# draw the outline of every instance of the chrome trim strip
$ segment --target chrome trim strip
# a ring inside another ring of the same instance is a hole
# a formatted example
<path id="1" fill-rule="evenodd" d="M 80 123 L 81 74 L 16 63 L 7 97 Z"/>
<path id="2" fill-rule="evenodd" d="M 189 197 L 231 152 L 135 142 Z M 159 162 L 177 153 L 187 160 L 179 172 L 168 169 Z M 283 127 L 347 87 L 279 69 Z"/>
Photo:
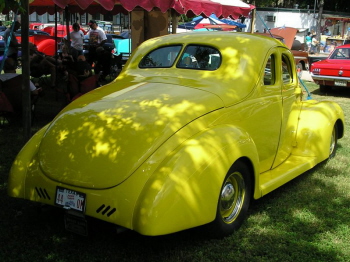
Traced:
<path id="1" fill-rule="evenodd" d="M 345 77 L 329 76 L 316 75 L 312 73 L 311 72 L 311 77 L 315 80 L 319 80 L 332 81 L 337 80 L 350 81 L 350 77 Z"/>

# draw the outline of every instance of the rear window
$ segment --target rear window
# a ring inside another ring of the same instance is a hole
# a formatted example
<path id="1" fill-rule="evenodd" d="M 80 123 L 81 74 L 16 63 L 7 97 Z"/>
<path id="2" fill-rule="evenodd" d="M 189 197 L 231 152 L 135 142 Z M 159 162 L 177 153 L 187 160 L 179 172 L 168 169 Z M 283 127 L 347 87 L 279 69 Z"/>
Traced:
<path id="1" fill-rule="evenodd" d="M 216 70 L 220 66 L 221 62 L 221 56 L 220 52 L 216 49 L 212 47 L 205 46 L 199 45 L 188 45 L 185 49 L 177 65 L 178 68 L 186 68 L 204 70 Z"/>
<path id="2" fill-rule="evenodd" d="M 177 68 L 189 69 L 208 70 L 216 70 L 220 66 L 221 62 L 221 56 L 220 52 L 216 49 L 212 47 L 205 46 L 199 45 L 191 45 L 187 46 L 181 54 L 182 45 L 174 45 L 172 46 L 166 46 L 158 48 L 153 50 L 144 57 L 141 61 L 139 65 L 140 68 L 167 68 L 172 67 L 179 56 L 180 56 L 176 65 Z"/>
<path id="3" fill-rule="evenodd" d="M 169 46 L 161 47 L 152 51 L 145 56 L 141 61 L 139 65 L 140 68 L 166 68 L 171 67 L 179 54 L 181 50 L 182 46 L 180 45 L 175 45 L 173 46 Z"/>
<path id="4" fill-rule="evenodd" d="M 330 58 L 331 59 L 349 59 L 350 57 L 350 49 L 348 48 L 338 48 L 340 49 L 335 49 Z"/>

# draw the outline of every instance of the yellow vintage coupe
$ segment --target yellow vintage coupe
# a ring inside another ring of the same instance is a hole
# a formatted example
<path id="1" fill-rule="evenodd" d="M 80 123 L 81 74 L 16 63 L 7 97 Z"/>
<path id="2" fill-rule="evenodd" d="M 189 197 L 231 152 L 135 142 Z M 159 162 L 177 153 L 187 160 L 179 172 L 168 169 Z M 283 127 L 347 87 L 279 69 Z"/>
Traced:
<path id="1" fill-rule="evenodd" d="M 303 92 L 299 83 L 292 53 L 286 46 L 276 39 L 248 33 L 226 32 L 193 32 L 150 39 L 137 48 L 116 80 L 109 84 L 87 93 L 64 108 L 52 122 L 37 132 L 21 151 L 14 162 L 9 177 L 8 194 L 13 197 L 26 199 L 61 208 L 65 213 L 65 228 L 85 235 L 87 217 L 93 217 L 147 235 L 163 235 L 203 225 L 203 230 L 216 237 L 228 235 L 240 226 L 244 220 L 250 201 L 265 195 L 335 154 L 338 139 L 344 135 L 344 117 L 342 109 L 334 102 L 303 100 Z"/>

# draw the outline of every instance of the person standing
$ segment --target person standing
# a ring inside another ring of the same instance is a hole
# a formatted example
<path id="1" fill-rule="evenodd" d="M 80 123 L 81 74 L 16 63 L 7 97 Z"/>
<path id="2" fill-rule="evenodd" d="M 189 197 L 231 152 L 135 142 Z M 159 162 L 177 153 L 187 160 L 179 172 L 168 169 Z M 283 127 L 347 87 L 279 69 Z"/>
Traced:
<path id="1" fill-rule="evenodd" d="M 8 44 L 8 49 L 7 56 L 8 57 L 13 58 L 17 63 L 18 51 L 18 50 L 20 46 L 14 32 L 18 30 L 21 26 L 20 22 L 16 21 L 15 20 L 13 27 L 13 32 L 11 29 L 11 27 L 10 27 L 5 30 L 4 37 L 5 43 Z M 9 44 L 8 42 L 9 38 L 10 39 Z"/>
<path id="2" fill-rule="evenodd" d="M 317 53 L 317 49 L 319 42 L 316 38 L 316 35 L 313 35 L 312 38 L 311 45 L 310 54 L 315 54 Z"/>
<path id="3" fill-rule="evenodd" d="M 83 54 L 83 46 L 84 34 L 80 29 L 80 25 L 77 23 L 72 24 L 73 30 L 74 31 L 70 32 L 70 52 L 73 57 L 76 62 L 78 57 L 79 56 Z M 65 40 L 67 40 L 67 36 L 65 36 Z"/>
<path id="4" fill-rule="evenodd" d="M 90 29 L 87 35 L 89 39 L 89 52 L 87 61 L 92 65 L 97 59 L 97 54 L 96 49 L 99 47 L 103 47 L 103 45 L 107 40 L 107 38 L 105 32 L 100 28 L 98 26 L 95 20 L 91 20 L 90 19 L 89 24 Z"/>
<path id="5" fill-rule="evenodd" d="M 306 38 L 305 36 L 305 40 L 307 47 L 307 51 L 310 52 L 311 47 L 312 37 L 310 32 L 308 32 Z"/>

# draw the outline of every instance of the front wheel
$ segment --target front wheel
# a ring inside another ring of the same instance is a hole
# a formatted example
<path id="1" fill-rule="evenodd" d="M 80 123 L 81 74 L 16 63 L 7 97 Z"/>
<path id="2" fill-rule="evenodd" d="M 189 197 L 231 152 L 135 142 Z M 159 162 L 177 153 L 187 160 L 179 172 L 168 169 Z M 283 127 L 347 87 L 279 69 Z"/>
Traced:
<path id="1" fill-rule="evenodd" d="M 249 169 L 243 162 L 236 162 L 231 168 L 225 178 L 219 195 L 216 218 L 212 223 L 208 225 L 209 227 L 210 234 L 215 237 L 223 237 L 228 235 L 239 228 L 243 222 L 246 216 L 252 193 L 252 186 Z"/>

